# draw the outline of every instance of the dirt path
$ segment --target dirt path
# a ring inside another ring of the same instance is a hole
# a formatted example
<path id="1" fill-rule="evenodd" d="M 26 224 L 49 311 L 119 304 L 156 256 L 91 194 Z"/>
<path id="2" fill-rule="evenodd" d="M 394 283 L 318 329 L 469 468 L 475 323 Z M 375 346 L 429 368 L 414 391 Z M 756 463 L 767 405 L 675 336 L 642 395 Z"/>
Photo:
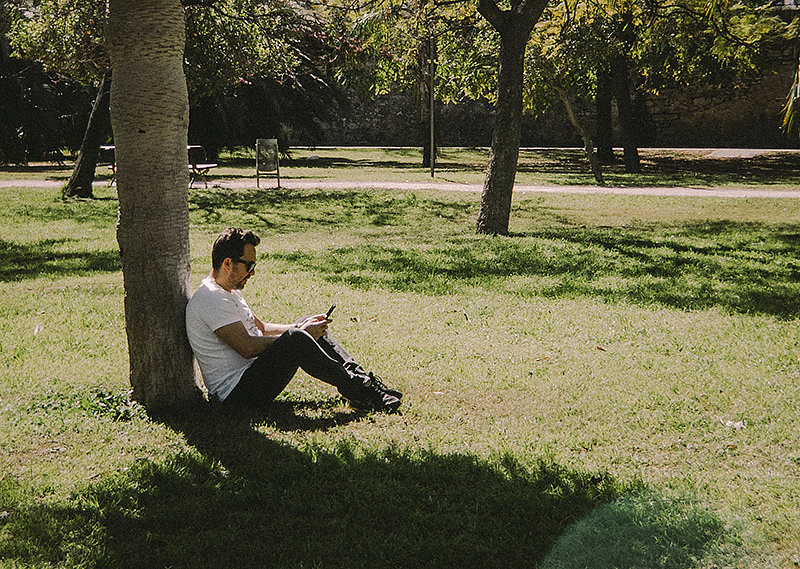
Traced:
<path id="1" fill-rule="evenodd" d="M 656 196 L 666 197 L 673 196 L 731 198 L 781 198 L 800 199 L 800 187 L 796 190 L 740 189 L 707 188 L 691 187 L 634 187 L 586 186 L 523 185 L 516 185 L 514 193 L 576 194 L 606 194 Z M 482 191 L 482 184 L 464 184 L 438 181 L 414 182 L 354 181 L 334 181 L 322 179 L 312 180 L 305 179 L 301 180 L 283 179 L 281 183 L 283 188 L 294 189 L 390 189 L 410 191 L 423 190 L 436 190 L 478 193 Z M 60 187 L 64 185 L 64 181 L 52 180 L 0 180 L 0 188 L 23 187 Z M 248 189 L 255 188 L 255 179 L 241 178 L 233 180 L 209 180 L 209 185 L 219 186 L 233 189 Z M 267 187 L 274 187 L 275 181 L 269 179 Z M 98 181 L 94 184 L 101 187 L 108 182 Z"/>
<path id="2" fill-rule="evenodd" d="M 594 186 L 515 185 L 514 193 L 590 194 L 605 194 L 663 196 L 719 197 L 728 198 L 800 198 L 800 188 L 795 190 L 741 189 L 724 189 L 681 187 L 628 187 Z M 481 192 L 483 188 L 482 184 L 466 184 L 433 181 L 427 182 L 341 181 L 316 180 L 281 180 L 282 187 L 293 189 L 343 189 L 360 188 L 391 189 L 412 191 L 433 189 L 446 191 Z M 231 188 L 247 188 L 255 186 L 253 180 L 243 179 L 244 180 L 214 181 L 213 184 Z M 268 183 L 275 184 L 272 179 Z"/>

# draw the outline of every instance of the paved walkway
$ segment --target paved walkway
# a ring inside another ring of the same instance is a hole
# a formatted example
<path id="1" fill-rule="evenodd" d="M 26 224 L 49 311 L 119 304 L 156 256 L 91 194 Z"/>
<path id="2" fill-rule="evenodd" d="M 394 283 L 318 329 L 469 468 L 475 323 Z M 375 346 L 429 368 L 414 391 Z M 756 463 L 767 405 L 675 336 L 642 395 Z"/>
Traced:
<path id="1" fill-rule="evenodd" d="M 575 194 L 608 194 L 654 196 L 675 196 L 737 198 L 781 198 L 800 199 L 800 184 L 797 190 L 743 189 L 704 188 L 696 187 L 635 187 L 587 186 L 524 185 L 515 185 L 514 193 Z M 281 179 L 281 186 L 288 189 L 367 189 L 371 188 L 413 191 L 418 190 L 436 190 L 478 193 L 482 191 L 482 184 L 464 184 L 432 180 L 424 182 L 345 181 L 334 181 L 322 179 Z M 61 188 L 65 182 L 50 180 L 0 180 L 0 188 L 19 187 L 44 187 Z M 255 189 L 255 178 L 224 179 L 216 180 L 211 178 L 208 184 L 234 189 Z M 102 187 L 108 183 L 104 181 L 96 181 L 95 186 Z M 274 187 L 275 180 L 267 180 L 268 187 Z"/>

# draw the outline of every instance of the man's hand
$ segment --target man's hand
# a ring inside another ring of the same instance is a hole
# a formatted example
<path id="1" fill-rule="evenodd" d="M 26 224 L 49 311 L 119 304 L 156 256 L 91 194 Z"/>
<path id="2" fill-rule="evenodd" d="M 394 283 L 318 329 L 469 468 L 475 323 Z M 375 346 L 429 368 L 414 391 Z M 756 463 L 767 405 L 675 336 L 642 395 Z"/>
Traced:
<path id="1" fill-rule="evenodd" d="M 311 335 L 316 341 L 325 334 L 331 321 L 327 319 L 323 313 L 315 316 L 308 317 L 297 326 Z"/>

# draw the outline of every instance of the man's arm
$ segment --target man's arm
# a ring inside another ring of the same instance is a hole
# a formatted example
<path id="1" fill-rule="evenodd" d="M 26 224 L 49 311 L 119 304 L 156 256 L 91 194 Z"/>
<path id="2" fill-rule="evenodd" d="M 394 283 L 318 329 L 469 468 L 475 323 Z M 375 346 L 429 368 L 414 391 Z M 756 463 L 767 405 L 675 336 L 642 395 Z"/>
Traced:
<path id="1" fill-rule="evenodd" d="M 270 323 L 266 323 L 262 321 L 256 316 L 254 316 L 255 323 L 258 329 L 266 336 L 275 337 L 279 336 L 289 329 L 293 327 L 293 325 Z"/>
<path id="2" fill-rule="evenodd" d="M 290 325 L 272 324 L 265 324 L 259 320 L 256 320 L 257 325 L 265 336 L 253 336 L 247 330 L 244 324 L 240 321 L 223 326 L 214 331 L 217 336 L 243 357 L 248 358 L 252 358 L 257 356 L 280 335 L 291 327 Z"/>

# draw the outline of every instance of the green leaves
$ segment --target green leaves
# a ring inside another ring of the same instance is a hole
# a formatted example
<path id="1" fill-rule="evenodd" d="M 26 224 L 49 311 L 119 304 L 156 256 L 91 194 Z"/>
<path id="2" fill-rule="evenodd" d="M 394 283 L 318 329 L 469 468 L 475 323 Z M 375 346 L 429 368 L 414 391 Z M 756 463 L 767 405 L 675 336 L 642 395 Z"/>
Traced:
<path id="1" fill-rule="evenodd" d="M 800 116 L 797 114 L 800 113 L 800 64 L 796 75 L 795 75 L 793 84 L 787 97 L 787 100 L 784 108 L 783 127 L 785 133 L 790 136 L 796 136 L 800 137 Z"/>
<path id="2" fill-rule="evenodd" d="M 44 0 L 28 7 L 17 6 L 11 12 L 10 41 L 16 53 L 23 58 L 39 61 L 48 69 L 82 82 L 93 83 L 103 75 L 110 65 L 104 46 L 105 0 Z"/>

